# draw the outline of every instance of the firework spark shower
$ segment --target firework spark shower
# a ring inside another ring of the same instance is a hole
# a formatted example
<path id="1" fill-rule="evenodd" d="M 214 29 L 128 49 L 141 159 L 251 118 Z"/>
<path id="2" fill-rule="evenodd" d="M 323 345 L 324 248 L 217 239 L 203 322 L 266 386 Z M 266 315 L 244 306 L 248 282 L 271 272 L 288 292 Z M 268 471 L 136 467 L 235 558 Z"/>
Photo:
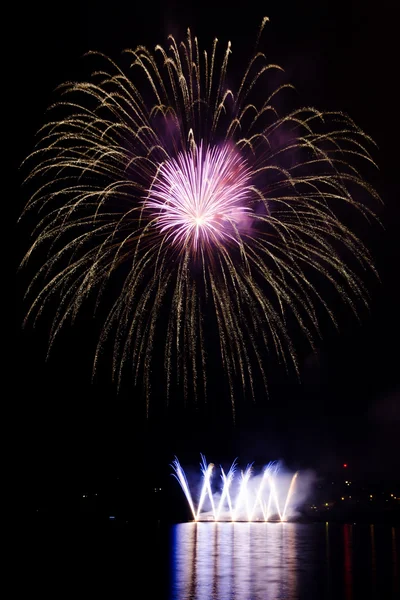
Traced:
<path id="1" fill-rule="evenodd" d="M 103 305 L 104 291 L 112 300 L 103 319 L 97 348 L 94 352 L 94 373 L 107 343 L 113 346 L 112 373 L 120 385 L 127 365 L 132 367 L 134 383 L 142 386 L 149 411 L 153 372 L 160 373 L 160 348 L 166 398 L 182 389 L 184 397 L 199 403 L 207 398 L 209 356 L 218 354 L 230 392 L 233 414 L 237 381 L 245 394 L 253 396 L 256 371 L 267 388 L 267 357 L 272 351 L 283 364 L 298 366 L 289 323 L 295 321 L 312 346 L 320 331 L 318 312 L 322 307 L 336 325 L 329 297 L 318 287 L 321 279 L 356 313 L 368 296 L 358 271 L 374 266 L 366 248 L 341 216 L 348 212 L 369 220 L 374 214 L 361 197 L 380 199 L 361 173 L 375 164 L 370 149 L 375 144 L 348 116 L 339 112 L 324 112 L 312 107 L 281 109 L 292 89 L 280 66 L 269 63 L 260 46 L 267 18 L 263 19 L 257 38 L 257 46 L 241 78 L 233 85 L 233 72 L 226 76 L 234 44 L 221 49 L 217 39 L 207 51 L 190 31 L 182 42 L 169 37 L 166 46 L 157 45 L 153 52 L 143 46 L 124 51 L 121 64 L 97 52 L 88 53 L 95 66 L 88 81 L 64 83 L 59 89 L 60 98 L 50 109 L 48 122 L 40 129 L 37 146 L 25 162 L 27 188 L 33 189 L 23 214 L 34 214 L 38 220 L 23 265 L 28 269 L 33 253 L 44 259 L 26 292 L 30 302 L 26 320 L 36 320 L 46 308 L 56 305 L 50 335 L 49 352 L 62 328 L 86 305 L 96 310 Z M 342 257 L 351 256 L 357 269 Z M 209 331 L 218 333 L 210 343 Z"/>
<path id="2" fill-rule="evenodd" d="M 205 456 L 201 455 L 201 470 L 203 479 L 196 503 L 193 499 L 191 490 L 185 472 L 177 458 L 172 462 L 173 474 L 180 485 L 186 498 L 194 521 L 210 520 L 217 521 L 245 521 L 249 522 L 258 521 L 276 521 L 285 522 L 296 514 L 296 510 L 305 498 L 310 486 L 309 481 L 306 485 L 298 480 L 299 473 L 289 474 L 283 471 L 280 464 L 275 462 L 269 463 L 260 474 L 255 472 L 252 465 L 248 465 L 244 471 L 239 469 L 236 460 L 232 464 L 226 474 L 222 467 L 217 468 L 213 463 L 207 463 Z M 215 471 L 220 471 L 220 486 L 216 481 Z"/>

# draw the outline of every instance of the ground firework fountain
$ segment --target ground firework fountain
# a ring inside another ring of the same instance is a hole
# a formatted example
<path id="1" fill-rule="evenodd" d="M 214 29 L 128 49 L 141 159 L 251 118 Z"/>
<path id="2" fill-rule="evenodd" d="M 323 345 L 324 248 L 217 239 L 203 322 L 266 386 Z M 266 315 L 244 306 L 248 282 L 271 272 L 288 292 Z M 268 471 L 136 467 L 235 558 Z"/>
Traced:
<path id="1" fill-rule="evenodd" d="M 193 500 L 192 493 L 185 473 L 177 458 L 172 462 L 173 474 L 181 486 L 189 505 L 194 521 L 212 520 L 217 521 L 246 521 L 250 522 L 259 521 L 287 521 L 293 516 L 296 503 L 296 484 L 299 473 L 289 474 L 283 471 L 277 462 L 270 463 L 260 472 L 256 472 L 251 464 L 241 471 L 235 459 L 228 472 L 212 463 L 207 463 L 205 457 L 201 454 L 201 463 L 202 481 L 197 503 Z"/>

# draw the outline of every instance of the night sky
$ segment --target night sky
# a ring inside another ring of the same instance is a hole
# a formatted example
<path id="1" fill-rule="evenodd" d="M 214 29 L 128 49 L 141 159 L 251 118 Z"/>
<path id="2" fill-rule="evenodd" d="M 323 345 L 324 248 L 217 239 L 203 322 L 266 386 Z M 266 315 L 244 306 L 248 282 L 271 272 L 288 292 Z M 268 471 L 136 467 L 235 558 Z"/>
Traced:
<path id="1" fill-rule="evenodd" d="M 63 4 L 36 3 L 24 8 L 18 32 L 18 51 L 15 66 L 18 77 L 19 118 L 14 156 L 17 217 L 26 200 L 17 166 L 33 148 L 35 131 L 45 122 L 44 111 L 55 100 L 54 88 L 66 80 L 84 77 L 87 72 L 82 55 L 89 50 L 99 50 L 117 59 L 124 48 L 142 44 L 152 49 L 157 43 L 165 44 L 168 33 L 182 38 L 188 25 L 207 49 L 216 35 L 223 45 L 232 40 L 231 69 L 237 59 L 241 67 L 250 55 L 262 16 L 271 18 L 264 32 L 264 49 L 270 61 L 281 65 L 298 91 L 300 105 L 344 111 L 379 144 L 374 156 L 381 171 L 366 173 L 366 177 L 377 189 L 385 203 L 378 213 L 385 227 L 363 227 L 362 238 L 371 251 L 382 281 L 367 277 L 371 300 L 370 314 L 362 313 L 360 323 L 346 315 L 341 304 L 335 307 L 341 330 L 337 332 L 327 325 L 316 355 L 311 354 L 300 339 L 301 384 L 278 368 L 271 380 L 269 399 L 260 394 L 257 403 L 240 400 L 236 424 L 217 380 L 206 407 L 157 408 L 146 421 L 142 400 L 127 378 L 118 395 L 106 365 L 92 384 L 91 371 L 98 327 L 85 312 L 60 337 L 49 360 L 45 361 L 51 311 L 33 328 L 20 329 L 24 313 L 23 293 L 36 265 L 34 260 L 16 279 L 16 389 L 13 394 L 26 453 L 26 466 L 31 490 L 50 489 L 54 486 L 77 486 L 103 474 L 128 473 L 144 463 L 155 475 L 167 467 L 175 453 L 188 462 L 197 463 L 201 451 L 211 460 L 267 461 L 282 458 L 292 467 L 334 470 L 347 461 L 357 473 L 370 477 L 395 479 L 399 468 L 400 400 L 399 353 L 399 233 L 400 222 L 396 100 L 395 17 L 378 2 L 372 9 L 363 1 L 288 3 L 244 1 L 242 10 L 234 10 L 229 2 L 153 2 L 131 3 L 116 1 L 99 6 L 99 2 L 74 1 Z M 16 266 L 29 246 L 28 235 L 34 220 L 27 219 L 17 229 Z"/>

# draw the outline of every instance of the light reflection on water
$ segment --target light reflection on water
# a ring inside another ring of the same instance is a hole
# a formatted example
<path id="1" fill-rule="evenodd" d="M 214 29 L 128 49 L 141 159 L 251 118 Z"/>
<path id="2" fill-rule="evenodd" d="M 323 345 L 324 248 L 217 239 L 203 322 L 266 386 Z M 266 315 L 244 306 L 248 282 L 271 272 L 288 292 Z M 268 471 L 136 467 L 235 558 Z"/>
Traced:
<path id="1" fill-rule="evenodd" d="M 398 554 L 399 531 L 394 528 L 386 527 L 377 535 L 376 528 L 367 526 L 282 523 L 231 523 L 195 522 L 176 525 L 172 531 L 172 563 L 170 600 L 298 600 L 302 599 L 351 600 L 365 599 L 388 600 L 399 597 Z"/>

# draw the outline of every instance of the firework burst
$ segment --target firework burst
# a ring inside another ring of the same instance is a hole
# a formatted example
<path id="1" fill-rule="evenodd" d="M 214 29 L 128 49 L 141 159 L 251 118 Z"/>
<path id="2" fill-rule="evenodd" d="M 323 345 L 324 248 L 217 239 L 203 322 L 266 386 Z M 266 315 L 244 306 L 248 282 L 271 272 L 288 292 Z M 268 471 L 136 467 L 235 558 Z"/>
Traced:
<path id="1" fill-rule="evenodd" d="M 314 281 L 322 276 L 331 283 L 355 312 L 358 301 L 365 302 L 365 289 L 354 269 L 344 262 L 340 252 L 343 247 L 364 267 L 374 267 L 363 244 L 338 215 L 342 207 L 355 209 L 369 219 L 371 210 L 354 196 L 356 188 L 378 200 L 376 192 L 363 180 L 358 163 L 375 164 L 367 148 L 372 141 L 348 116 L 338 112 L 323 113 L 313 107 L 299 108 L 280 114 L 277 99 L 293 86 L 286 82 L 267 91 L 270 71 L 283 71 L 256 48 L 235 90 L 226 85 L 231 43 L 219 56 L 217 39 L 209 51 L 201 52 L 197 38 L 190 33 L 180 44 L 170 35 L 167 48 L 156 46 L 154 53 L 142 46 L 124 52 L 129 62 L 124 68 L 102 54 L 89 53 L 104 65 L 85 82 L 69 82 L 60 87 L 61 98 L 50 110 L 52 116 L 39 133 L 39 143 L 26 162 L 30 169 L 26 180 L 36 186 L 24 212 L 36 211 L 39 217 L 32 244 L 22 264 L 39 248 L 46 250 L 43 265 L 34 276 L 28 290 L 31 300 L 26 319 L 38 317 L 50 299 L 58 299 L 50 336 L 50 349 L 66 321 L 72 320 L 95 291 L 97 308 L 112 281 L 113 303 L 106 314 L 94 360 L 94 372 L 107 339 L 113 342 L 113 375 L 120 384 L 125 364 L 133 365 L 134 383 L 143 382 L 148 410 L 155 348 L 162 346 L 166 397 L 174 386 L 182 386 L 186 398 L 207 398 L 207 330 L 217 331 L 219 354 L 231 392 L 232 406 L 235 411 L 234 384 L 236 379 L 252 395 L 254 372 L 259 371 L 267 387 L 266 350 L 273 350 L 284 363 L 289 357 L 296 367 L 296 356 L 286 319 L 294 317 L 310 343 L 319 332 L 316 305 L 324 307 L 334 322 L 335 317 Z M 257 45 L 267 19 L 262 20 Z"/>

